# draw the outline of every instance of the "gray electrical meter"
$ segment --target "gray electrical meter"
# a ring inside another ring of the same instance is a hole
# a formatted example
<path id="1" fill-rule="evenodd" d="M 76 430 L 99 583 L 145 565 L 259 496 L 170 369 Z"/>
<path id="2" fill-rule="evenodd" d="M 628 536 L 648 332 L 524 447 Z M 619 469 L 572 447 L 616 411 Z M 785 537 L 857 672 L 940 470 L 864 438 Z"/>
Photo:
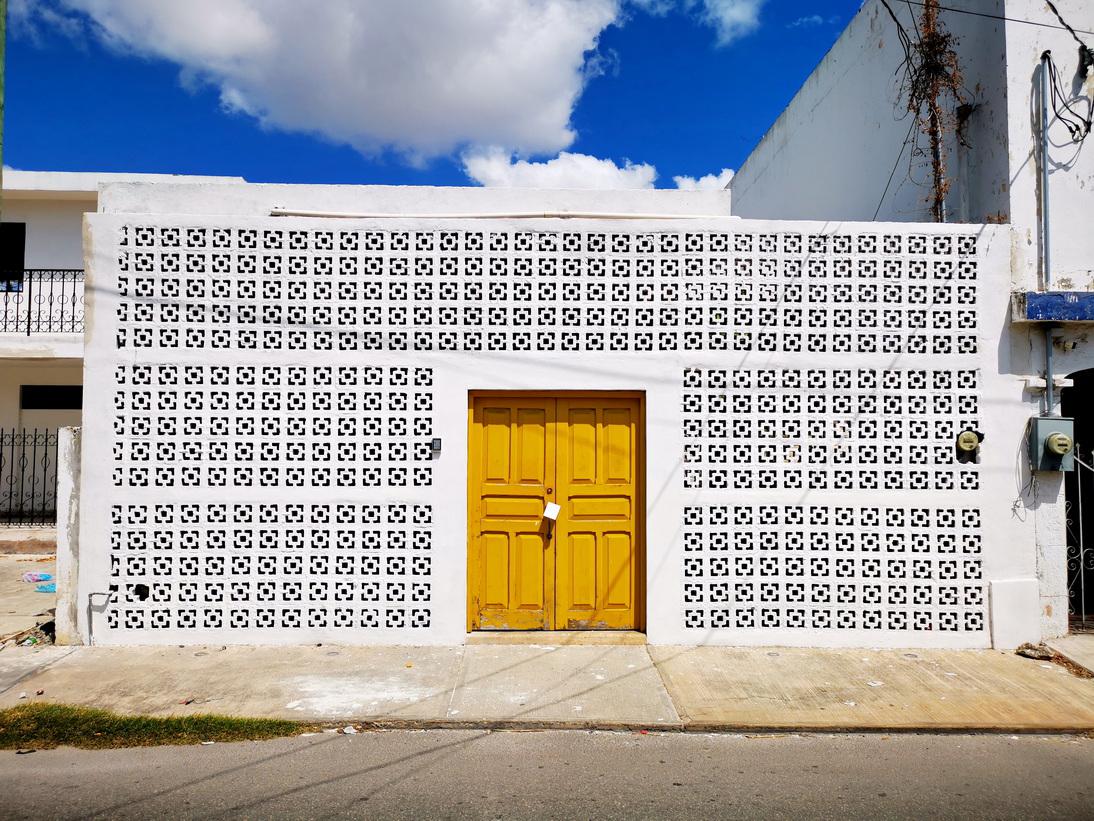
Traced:
<path id="1" fill-rule="evenodd" d="M 1050 416 L 1032 417 L 1030 422 L 1029 443 L 1029 452 L 1031 471 L 1074 471 L 1074 420 L 1070 418 Z"/>

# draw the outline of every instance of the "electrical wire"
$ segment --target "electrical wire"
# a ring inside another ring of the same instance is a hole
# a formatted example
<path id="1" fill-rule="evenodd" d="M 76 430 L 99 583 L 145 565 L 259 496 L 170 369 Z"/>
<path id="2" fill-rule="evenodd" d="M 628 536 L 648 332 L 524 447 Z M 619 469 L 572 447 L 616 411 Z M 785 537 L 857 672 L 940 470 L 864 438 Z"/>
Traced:
<path id="1" fill-rule="evenodd" d="M 1076 32 L 1064 19 L 1052 1 L 1053 0 L 1046 0 L 1046 3 L 1062 25 L 1072 36 L 1081 47 L 1086 48 L 1086 44 L 1079 38 Z M 1087 34 L 1091 32 L 1083 32 Z"/>
<path id="2" fill-rule="evenodd" d="M 905 55 L 905 59 L 901 66 L 897 70 L 898 73 L 904 65 L 910 62 L 912 45 L 910 36 L 905 28 L 887 1 L 888 0 L 879 0 L 888 12 L 896 27 L 899 40 Z"/>
<path id="3" fill-rule="evenodd" d="M 884 202 L 902 157 L 912 138 L 912 132 L 918 122 L 913 118 L 909 126 L 908 132 L 902 144 L 895 162 L 889 176 L 884 190 L 882 194 L 872 219 L 876 221 L 878 215 Z"/>
<path id="4" fill-rule="evenodd" d="M 1004 21 L 1060 30 L 1066 30 L 1078 39 L 1077 32 L 1094 35 L 1094 31 L 1089 31 L 1080 29 L 1076 30 L 1066 24 L 1062 26 L 1049 23 L 1045 23 L 982 12 L 940 5 L 936 7 L 941 10 Z M 924 4 L 922 0 L 906 0 L 908 2 L 922 7 Z"/>
<path id="5" fill-rule="evenodd" d="M 1050 101 L 1053 112 L 1058 120 L 1063 123 L 1069 132 L 1073 143 L 1081 144 L 1090 133 L 1094 116 L 1094 97 L 1088 99 L 1088 110 L 1085 117 L 1073 108 L 1071 104 L 1082 98 L 1070 98 L 1064 91 L 1057 66 L 1050 53 L 1046 52 L 1046 63 L 1049 73 Z"/>

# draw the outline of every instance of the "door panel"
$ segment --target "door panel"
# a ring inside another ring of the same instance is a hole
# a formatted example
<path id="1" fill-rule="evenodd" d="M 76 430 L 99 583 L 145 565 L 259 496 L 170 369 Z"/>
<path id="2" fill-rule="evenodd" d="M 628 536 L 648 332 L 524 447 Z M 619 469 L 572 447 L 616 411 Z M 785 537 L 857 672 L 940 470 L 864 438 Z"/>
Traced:
<path id="1" fill-rule="evenodd" d="M 549 399 L 479 398 L 473 402 L 470 452 L 472 500 L 471 539 L 471 620 L 473 628 L 500 629 L 548 629 L 553 593 L 553 555 L 545 547 L 545 532 L 542 515 L 547 497 L 547 480 L 554 477 L 554 424 L 555 402 Z"/>
<path id="2" fill-rule="evenodd" d="M 637 626 L 639 517 L 642 512 L 639 479 L 640 399 L 603 396 L 572 398 L 502 396 L 473 399 L 470 438 L 470 627 L 474 629 L 633 629 Z M 562 506 L 552 539 L 548 539 L 542 511 L 549 500 Z"/>
<path id="3" fill-rule="evenodd" d="M 558 400 L 557 420 L 558 454 L 556 495 L 564 509 L 557 525 L 556 580 L 555 629 L 633 629 L 636 624 L 635 603 L 636 593 L 636 475 L 638 466 L 639 400 L 591 397 Z"/>

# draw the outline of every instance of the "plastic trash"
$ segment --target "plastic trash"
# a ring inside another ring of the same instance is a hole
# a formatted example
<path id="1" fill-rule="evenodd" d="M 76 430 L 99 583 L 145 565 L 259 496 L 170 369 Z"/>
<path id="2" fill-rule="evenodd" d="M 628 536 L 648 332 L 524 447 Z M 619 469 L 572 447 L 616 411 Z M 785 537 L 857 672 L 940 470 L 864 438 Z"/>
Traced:
<path id="1" fill-rule="evenodd" d="M 27 572 L 23 574 L 22 579 L 24 582 L 31 583 L 44 582 L 49 581 L 53 578 L 52 574 L 35 572 Z"/>
<path id="2" fill-rule="evenodd" d="M 40 584 L 36 586 L 35 591 L 41 593 L 56 593 L 56 583 L 51 582 L 47 584 Z"/>

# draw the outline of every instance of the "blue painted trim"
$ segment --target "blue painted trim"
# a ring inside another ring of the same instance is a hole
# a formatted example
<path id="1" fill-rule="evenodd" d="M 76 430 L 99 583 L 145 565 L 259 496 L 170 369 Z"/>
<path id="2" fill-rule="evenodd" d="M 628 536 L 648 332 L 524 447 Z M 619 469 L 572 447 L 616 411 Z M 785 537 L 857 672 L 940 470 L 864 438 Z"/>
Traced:
<path id="1" fill-rule="evenodd" d="M 1055 292 L 1027 292 L 1023 295 L 1025 304 L 1024 316 L 1027 321 L 1038 322 L 1094 322 L 1094 292 L 1053 291 Z"/>

